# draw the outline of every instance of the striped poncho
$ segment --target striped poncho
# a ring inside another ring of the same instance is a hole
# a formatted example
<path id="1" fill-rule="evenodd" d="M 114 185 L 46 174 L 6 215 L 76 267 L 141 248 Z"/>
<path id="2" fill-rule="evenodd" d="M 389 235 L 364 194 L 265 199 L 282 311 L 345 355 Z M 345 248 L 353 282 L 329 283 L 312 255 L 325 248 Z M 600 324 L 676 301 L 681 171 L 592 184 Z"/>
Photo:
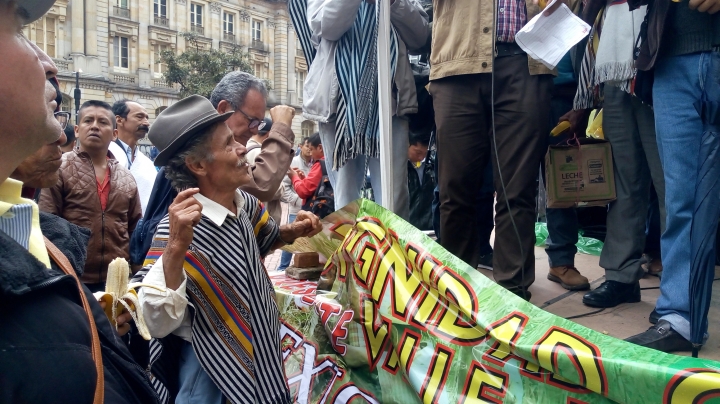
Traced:
<path id="1" fill-rule="evenodd" d="M 233 403 L 289 403 L 290 399 L 285 377 L 279 337 L 279 314 L 274 298 L 274 290 L 260 258 L 267 253 L 279 234 L 278 226 L 269 216 L 263 205 L 255 198 L 242 191 L 236 191 L 237 216 L 227 214 L 221 227 L 203 213 L 201 221 L 195 226 L 193 240 L 187 252 L 184 267 L 187 277 L 187 295 L 191 318 L 192 345 L 202 367 L 229 401 Z M 151 371 L 153 384 L 164 403 L 172 400 L 171 386 L 164 386 L 159 379 L 174 379 L 175 370 L 161 369 L 166 376 L 156 375 L 155 361 L 159 358 L 166 344 L 154 339 L 151 343 Z M 151 267 L 166 247 L 169 234 L 169 219 L 167 215 L 159 224 L 143 270 Z"/>

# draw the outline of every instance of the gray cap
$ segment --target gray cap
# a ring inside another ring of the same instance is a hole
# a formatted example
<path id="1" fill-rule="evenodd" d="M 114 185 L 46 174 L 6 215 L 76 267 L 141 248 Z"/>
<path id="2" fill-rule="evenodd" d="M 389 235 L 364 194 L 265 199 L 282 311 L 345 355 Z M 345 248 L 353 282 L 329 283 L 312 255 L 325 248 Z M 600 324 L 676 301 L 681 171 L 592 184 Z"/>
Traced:
<path id="1" fill-rule="evenodd" d="M 26 19 L 25 24 L 33 22 L 37 20 L 47 13 L 54 4 L 56 0 L 17 0 L 18 7 L 26 12 L 28 18 Z"/>

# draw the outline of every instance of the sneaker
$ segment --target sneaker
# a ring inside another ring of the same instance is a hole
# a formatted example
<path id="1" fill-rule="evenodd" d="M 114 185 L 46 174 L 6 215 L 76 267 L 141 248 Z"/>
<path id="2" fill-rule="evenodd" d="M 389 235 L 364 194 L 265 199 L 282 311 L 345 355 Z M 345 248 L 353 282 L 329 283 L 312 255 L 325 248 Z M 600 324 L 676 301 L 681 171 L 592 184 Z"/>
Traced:
<path id="1" fill-rule="evenodd" d="M 578 270 L 573 266 L 566 266 L 551 267 L 547 277 L 547 279 L 560 284 L 564 288 L 570 290 L 586 290 L 590 288 L 590 285 L 588 279 L 580 274 Z"/>
<path id="2" fill-rule="evenodd" d="M 493 269 L 493 252 L 488 253 L 488 254 L 481 256 L 479 262 L 477 266 L 479 268 L 490 270 L 492 271 Z"/>

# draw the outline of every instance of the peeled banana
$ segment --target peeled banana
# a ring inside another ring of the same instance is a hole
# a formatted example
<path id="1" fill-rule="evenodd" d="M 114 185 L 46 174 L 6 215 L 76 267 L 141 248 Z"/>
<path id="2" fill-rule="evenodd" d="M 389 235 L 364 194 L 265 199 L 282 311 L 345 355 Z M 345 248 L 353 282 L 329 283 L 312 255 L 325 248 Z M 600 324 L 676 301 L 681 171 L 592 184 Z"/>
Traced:
<path id="1" fill-rule="evenodd" d="M 144 320 L 135 287 L 150 287 L 163 291 L 162 289 L 153 285 L 138 283 L 129 284 L 130 270 L 128 263 L 124 258 L 116 258 L 109 264 L 105 292 L 96 292 L 95 296 L 98 300 L 105 303 L 105 313 L 113 326 L 117 327 L 117 317 L 122 311 L 122 307 L 125 307 L 132 317 L 140 334 L 145 340 L 149 340 L 151 337 Z"/>

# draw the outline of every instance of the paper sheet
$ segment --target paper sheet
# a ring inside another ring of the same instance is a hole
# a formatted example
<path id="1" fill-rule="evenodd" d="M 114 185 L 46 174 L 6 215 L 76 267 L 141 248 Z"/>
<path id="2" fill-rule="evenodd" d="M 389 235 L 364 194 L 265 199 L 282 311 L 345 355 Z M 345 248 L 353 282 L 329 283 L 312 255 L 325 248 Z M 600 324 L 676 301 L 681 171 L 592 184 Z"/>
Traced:
<path id="1" fill-rule="evenodd" d="M 546 16 L 541 13 L 536 16 L 523 27 L 515 36 L 516 43 L 531 57 L 541 62 L 550 69 L 554 68 L 572 47 L 589 34 L 591 27 L 574 14 L 566 5 L 562 4 L 552 15 Z M 553 4 L 558 0 L 552 0 L 546 8 Z"/>

